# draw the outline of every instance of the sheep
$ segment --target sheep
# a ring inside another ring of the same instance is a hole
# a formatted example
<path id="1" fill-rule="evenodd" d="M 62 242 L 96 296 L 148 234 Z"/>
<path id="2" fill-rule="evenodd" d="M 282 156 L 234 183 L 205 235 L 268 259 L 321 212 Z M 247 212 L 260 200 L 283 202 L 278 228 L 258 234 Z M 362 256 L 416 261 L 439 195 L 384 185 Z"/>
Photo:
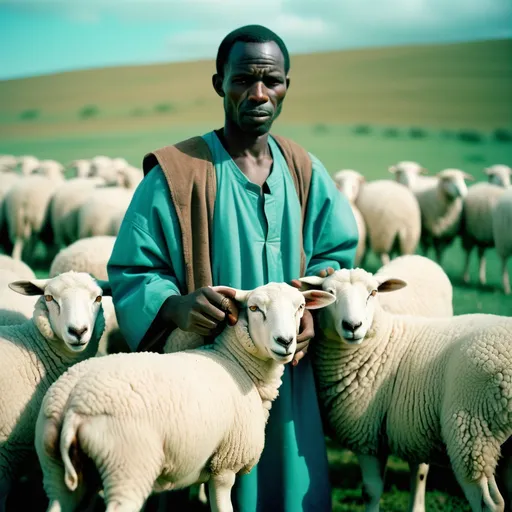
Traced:
<path id="1" fill-rule="evenodd" d="M 306 286 L 322 289 L 336 295 L 336 302 L 319 312 L 320 332 L 312 357 L 321 405 L 329 434 L 358 456 L 362 471 L 368 510 L 377 511 L 383 488 L 383 474 L 388 453 L 394 454 L 406 460 L 413 468 L 419 464 L 445 460 L 447 455 L 457 479 L 474 511 L 486 510 L 498 512 L 504 511 L 504 501 L 497 487 L 494 474 L 500 454 L 500 448 L 512 434 L 512 354 L 510 340 L 512 318 L 493 315 L 473 314 L 442 318 L 433 318 L 387 313 L 379 304 L 379 294 L 403 288 L 406 283 L 389 275 L 378 278 L 362 269 L 343 269 L 325 278 L 305 277 L 300 279 Z M 422 505 L 414 511 L 424 510 Z"/>
<path id="2" fill-rule="evenodd" d="M 354 202 L 358 196 L 361 185 L 365 183 L 365 177 L 356 171 L 345 169 L 336 172 L 333 178 L 338 189 L 342 193 L 347 197 L 356 221 L 358 230 L 358 244 L 354 261 L 355 265 L 359 265 L 363 258 L 366 248 L 366 226 L 362 215 L 358 208 L 355 206 Z"/>
<path id="3" fill-rule="evenodd" d="M 64 166 L 60 163 L 54 160 L 41 160 L 38 168 L 34 170 L 34 173 L 42 175 L 52 179 L 56 179 L 63 178 Z"/>
<path id="4" fill-rule="evenodd" d="M 484 169 L 484 173 L 488 176 L 488 182 L 502 187 L 507 188 L 511 186 L 511 180 L 512 168 L 508 166 L 500 164 L 497 164 Z"/>
<path id="5" fill-rule="evenodd" d="M 396 314 L 404 314 L 431 317 L 442 317 L 453 316 L 453 288 L 449 278 L 441 266 L 429 258 L 416 254 L 398 257 L 380 268 L 375 275 L 378 280 L 383 276 L 390 275 L 399 278 L 408 283 L 407 287 L 392 294 L 386 294 L 379 297 L 380 306 L 386 311 Z"/>
<path id="6" fill-rule="evenodd" d="M 392 250 L 398 242 L 398 251 L 400 255 L 411 254 L 415 252 L 421 233 L 421 215 L 417 200 L 412 192 L 402 184 L 389 180 L 377 180 L 366 184 L 362 186 L 355 203 L 364 218 L 369 237 L 369 244 L 374 253 L 380 256 L 382 264 L 389 263 Z"/>
<path id="7" fill-rule="evenodd" d="M 53 277 L 70 270 L 90 273 L 95 279 L 108 281 L 107 266 L 116 238 L 112 236 L 99 236 L 79 240 L 59 252 L 52 261 L 48 277 Z M 129 352 L 130 350 L 119 328 L 113 303 L 111 297 L 106 297 L 102 301 L 106 327 L 99 344 L 98 355 L 103 355 L 120 352 Z"/>
<path id="8" fill-rule="evenodd" d="M 23 178 L 19 174 L 12 172 L 5 172 L 1 174 L 0 185 L 0 239 L 5 252 L 12 252 L 13 247 L 10 243 L 6 221 L 7 216 L 5 211 L 4 202 L 5 197 L 14 184 Z"/>
<path id="9" fill-rule="evenodd" d="M 25 155 L 18 158 L 18 162 L 22 175 L 27 176 L 31 174 L 39 167 L 40 163 L 39 159 L 33 156 L 29 155 Z"/>
<path id="10" fill-rule="evenodd" d="M 0 172 L 9 172 L 14 171 L 17 166 L 18 162 L 18 160 L 15 156 L 9 155 L 0 155 Z"/>
<path id="11" fill-rule="evenodd" d="M 72 178 L 64 182 L 58 187 L 53 196 L 49 208 L 49 216 L 51 225 L 53 232 L 55 244 L 59 247 L 67 246 L 79 239 L 78 213 L 80 208 L 96 191 L 105 186 L 105 182 L 103 178 L 95 177 L 90 178 Z"/>
<path id="12" fill-rule="evenodd" d="M 16 259 L 22 259 L 22 255 L 33 255 L 34 248 L 46 224 L 48 206 L 55 191 L 63 179 L 53 179 L 43 176 L 34 175 L 25 177 L 11 187 L 5 197 L 5 209 L 10 239 L 14 245 L 12 256 Z"/>
<path id="13" fill-rule="evenodd" d="M 67 166 L 69 170 L 73 172 L 74 177 L 79 178 L 86 178 L 92 175 L 92 161 L 88 159 L 76 159 L 71 161 Z"/>
<path id="14" fill-rule="evenodd" d="M 117 186 L 135 190 L 142 180 L 144 176 L 143 171 L 135 167 L 129 165 L 124 167 L 117 171 Z"/>
<path id="15" fill-rule="evenodd" d="M 8 287 L 9 283 L 22 279 L 32 279 L 17 274 L 14 270 L 0 268 L 0 326 L 14 325 L 26 322 L 31 318 L 37 298 L 24 296 L 13 291 Z"/>
<path id="16" fill-rule="evenodd" d="M 396 181 L 406 186 L 414 192 L 418 192 L 423 189 L 435 185 L 437 181 L 437 178 L 433 176 L 422 176 L 428 173 L 427 169 L 416 162 L 410 161 L 402 161 L 389 167 L 388 171 L 393 174 Z"/>
<path id="17" fill-rule="evenodd" d="M 78 238 L 85 238 L 106 235 L 117 236 L 119 223 L 124 216 L 133 196 L 133 190 L 114 186 L 96 190 L 79 209 L 78 214 Z"/>
<path id="18" fill-rule="evenodd" d="M 463 276 L 464 282 L 470 283 L 470 261 L 473 248 L 477 247 L 479 263 L 479 282 L 482 286 L 486 284 L 486 267 L 485 250 L 494 246 L 492 212 L 501 195 L 506 191 L 504 187 L 485 182 L 481 182 L 469 187 L 467 194 L 464 200 L 463 220 L 461 228 L 461 236 L 463 248 L 466 254 L 466 258 Z"/>
<path id="19" fill-rule="evenodd" d="M 44 395 L 52 383 L 69 367 L 80 361 L 95 355 L 104 326 L 104 322 L 101 304 L 102 296 L 111 292 L 108 283 L 97 282 L 87 273 L 68 272 L 52 279 L 22 280 L 10 283 L 9 288 L 23 295 L 39 296 L 34 308 L 32 319 L 21 324 L 0 327 L 0 434 L 0 510 L 5 510 L 5 502 L 11 486 L 21 471 L 24 464 L 34 453 L 34 437 L 37 415 Z"/>
<path id="20" fill-rule="evenodd" d="M 508 189 L 500 197 L 492 213 L 492 225 L 493 237 L 496 251 L 501 260 L 502 266 L 502 282 L 504 293 L 508 295 L 511 293 L 510 283 L 507 265 L 509 257 L 512 253 L 512 238 L 511 234 L 512 218 L 512 189 Z"/>
<path id="21" fill-rule="evenodd" d="M 107 510 L 139 511 L 150 493 L 187 487 L 195 483 L 210 481 L 209 496 L 213 510 L 221 512 L 233 511 L 230 496 L 236 474 L 249 472 L 258 461 L 264 445 L 264 431 L 273 400 L 277 397 L 284 366 L 292 360 L 296 346 L 296 337 L 303 310 L 323 307 L 335 299 L 331 294 L 312 295 L 284 283 L 271 283 L 248 291 L 235 290 L 235 300 L 243 305 L 237 324 L 226 327 L 213 343 L 194 350 L 169 354 L 148 353 L 115 354 L 81 363 L 73 367 L 50 388 L 41 407 L 36 426 L 35 445 L 44 477 L 44 486 L 50 501 L 50 510 L 74 510 L 91 483 L 85 474 L 78 479 L 75 458 L 68 453 L 72 444 L 85 453 L 100 472 Z M 215 287 L 221 294 L 225 287 Z M 183 331 L 175 331 L 177 336 L 183 335 Z"/>
<path id="22" fill-rule="evenodd" d="M 435 175 L 438 179 L 434 185 L 419 191 L 416 195 L 421 211 L 421 244 L 424 254 L 427 255 L 429 248 L 433 245 L 437 261 L 441 265 L 444 251 L 459 233 L 461 225 L 464 198 L 467 194 L 467 186 L 464 180 L 474 180 L 471 175 L 459 169 L 445 169 Z"/>
<path id="23" fill-rule="evenodd" d="M 32 269 L 25 263 L 19 260 L 16 260 L 11 257 L 7 255 L 0 254 L 0 269 L 10 271 L 14 273 L 21 279 L 34 279 L 36 276 Z"/>

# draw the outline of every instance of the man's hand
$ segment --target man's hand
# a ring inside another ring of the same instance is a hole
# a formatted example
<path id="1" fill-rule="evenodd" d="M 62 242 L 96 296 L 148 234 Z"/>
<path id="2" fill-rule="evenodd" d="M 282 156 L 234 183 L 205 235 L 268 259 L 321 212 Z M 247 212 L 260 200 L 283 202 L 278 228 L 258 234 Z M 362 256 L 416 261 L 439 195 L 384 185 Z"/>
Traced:
<path id="1" fill-rule="evenodd" d="M 179 328 L 185 331 L 193 332 L 203 336 L 210 336 L 218 334 L 224 326 L 223 324 L 225 320 L 231 325 L 235 324 L 238 318 L 238 310 L 233 300 L 236 291 L 228 289 L 223 290 L 222 294 L 214 290 L 210 287 L 203 287 L 192 293 L 182 296 L 172 296 L 167 299 L 165 305 L 165 318 L 172 322 Z"/>
<path id="2" fill-rule="evenodd" d="M 295 367 L 301 359 L 306 355 L 309 346 L 310 340 L 315 336 L 313 316 L 309 310 L 305 309 L 301 320 L 299 333 L 297 337 L 297 345 L 292 364 Z"/>
<path id="3" fill-rule="evenodd" d="M 297 346 L 292 365 L 296 366 L 300 360 L 304 357 L 308 349 L 310 341 L 315 336 L 313 315 L 306 309 L 301 320 L 300 329 L 297 339 Z M 336 271 L 331 267 L 327 267 L 326 269 L 322 270 L 318 273 L 318 277 L 326 277 L 333 274 Z M 290 282 L 290 285 L 300 289 L 302 286 L 301 280 L 295 279 Z"/>

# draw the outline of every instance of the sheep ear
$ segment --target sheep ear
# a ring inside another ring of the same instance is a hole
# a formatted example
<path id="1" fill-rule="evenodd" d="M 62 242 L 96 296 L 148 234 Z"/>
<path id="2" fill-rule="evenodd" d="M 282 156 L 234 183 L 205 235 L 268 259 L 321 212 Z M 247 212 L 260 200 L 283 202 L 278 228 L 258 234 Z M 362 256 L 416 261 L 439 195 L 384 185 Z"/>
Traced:
<path id="1" fill-rule="evenodd" d="M 320 290 L 325 280 L 325 277 L 315 276 L 306 276 L 298 279 L 302 284 L 300 291 L 313 289 Z"/>
<path id="2" fill-rule="evenodd" d="M 16 281 L 8 284 L 9 288 L 14 291 L 23 295 L 34 296 L 38 295 L 42 295 L 46 286 L 50 279 L 35 279 L 37 280 L 23 281 Z"/>
<path id="3" fill-rule="evenodd" d="M 225 295 L 226 297 L 231 298 L 241 303 L 246 303 L 251 290 L 241 290 L 226 286 L 213 286 L 211 288 L 221 294 Z"/>
<path id="4" fill-rule="evenodd" d="M 397 169 L 395 165 L 388 167 L 388 172 L 393 173 L 391 174 L 395 174 L 397 171 Z"/>
<path id="5" fill-rule="evenodd" d="M 476 180 L 475 179 L 471 174 L 464 172 L 463 175 L 464 179 L 472 181 Z"/>
<path id="6" fill-rule="evenodd" d="M 425 167 L 421 167 L 420 172 L 420 174 L 429 174 L 429 170 L 426 168 Z"/>
<path id="7" fill-rule="evenodd" d="M 102 289 L 104 298 L 105 297 L 112 297 L 112 288 L 109 282 L 110 281 L 100 280 L 96 280 L 97 285 Z"/>
<path id="8" fill-rule="evenodd" d="M 306 309 L 319 309 L 325 307 L 334 302 L 335 302 L 336 298 L 334 295 L 328 292 L 319 290 L 310 290 L 302 292 L 302 293 L 306 301 Z"/>
<path id="9" fill-rule="evenodd" d="M 407 286 L 406 282 L 402 280 L 397 278 L 387 277 L 382 276 L 380 279 L 378 278 L 379 285 L 377 289 L 379 293 L 390 292 L 399 290 Z"/>
<path id="10" fill-rule="evenodd" d="M 488 176 L 492 174 L 491 170 L 488 168 L 484 168 L 483 171 L 484 174 L 488 175 Z"/>

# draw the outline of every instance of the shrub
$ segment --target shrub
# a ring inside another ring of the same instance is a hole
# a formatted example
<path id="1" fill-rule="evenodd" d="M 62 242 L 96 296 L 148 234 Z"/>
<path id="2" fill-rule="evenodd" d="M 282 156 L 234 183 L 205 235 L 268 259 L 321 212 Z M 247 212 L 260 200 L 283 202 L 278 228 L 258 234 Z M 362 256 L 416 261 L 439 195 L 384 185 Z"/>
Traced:
<path id="1" fill-rule="evenodd" d="M 484 140 L 482 134 L 476 131 L 472 130 L 461 130 L 458 135 L 460 140 L 464 142 L 476 144 L 474 143 L 480 143 Z"/>
<path id="2" fill-rule="evenodd" d="M 426 130 L 423 129 L 418 127 L 413 127 L 409 130 L 409 134 L 411 138 L 423 138 L 427 137 L 428 134 L 427 134 Z"/>
<path id="3" fill-rule="evenodd" d="M 399 136 L 399 130 L 396 128 L 385 128 L 383 132 L 383 136 L 389 138 L 395 138 Z"/>
<path id="4" fill-rule="evenodd" d="M 313 127 L 313 131 L 316 133 L 322 134 L 323 133 L 328 133 L 329 129 L 327 125 L 323 124 L 317 124 Z"/>
<path id="5" fill-rule="evenodd" d="M 24 110 L 20 115 L 21 120 L 32 120 L 38 117 L 40 113 L 39 110 L 35 109 Z"/>
<path id="6" fill-rule="evenodd" d="M 371 127 L 367 125 L 359 125 L 355 127 L 354 128 L 354 133 L 358 135 L 367 135 L 371 133 Z"/>
<path id="7" fill-rule="evenodd" d="M 505 129 L 501 128 L 494 130 L 494 137 L 497 141 L 502 142 L 512 142 L 512 131 Z"/>
<path id="8" fill-rule="evenodd" d="M 94 105 L 88 105 L 83 107 L 80 111 L 79 116 L 84 119 L 93 117 L 98 115 L 99 111 L 98 107 Z"/>
<path id="9" fill-rule="evenodd" d="M 173 105 L 169 103 L 161 103 L 156 105 L 155 106 L 155 111 L 158 113 L 168 113 L 173 111 L 174 109 Z"/>

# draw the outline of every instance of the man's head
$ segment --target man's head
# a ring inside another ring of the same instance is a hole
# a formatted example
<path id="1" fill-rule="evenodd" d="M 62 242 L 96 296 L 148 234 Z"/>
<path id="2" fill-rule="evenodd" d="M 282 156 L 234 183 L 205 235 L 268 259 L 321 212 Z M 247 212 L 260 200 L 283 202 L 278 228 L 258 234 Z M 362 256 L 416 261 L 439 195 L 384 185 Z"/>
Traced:
<path id="1" fill-rule="evenodd" d="M 227 35 L 219 46 L 216 62 L 217 73 L 212 77 L 214 89 L 224 100 L 226 122 L 234 125 L 244 132 L 259 135 L 269 131 L 273 122 L 281 112 L 282 104 L 289 85 L 288 73 L 290 65 L 288 51 L 283 41 L 275 33 L 260 25 L 249 25 L 240 28 Z"/>

